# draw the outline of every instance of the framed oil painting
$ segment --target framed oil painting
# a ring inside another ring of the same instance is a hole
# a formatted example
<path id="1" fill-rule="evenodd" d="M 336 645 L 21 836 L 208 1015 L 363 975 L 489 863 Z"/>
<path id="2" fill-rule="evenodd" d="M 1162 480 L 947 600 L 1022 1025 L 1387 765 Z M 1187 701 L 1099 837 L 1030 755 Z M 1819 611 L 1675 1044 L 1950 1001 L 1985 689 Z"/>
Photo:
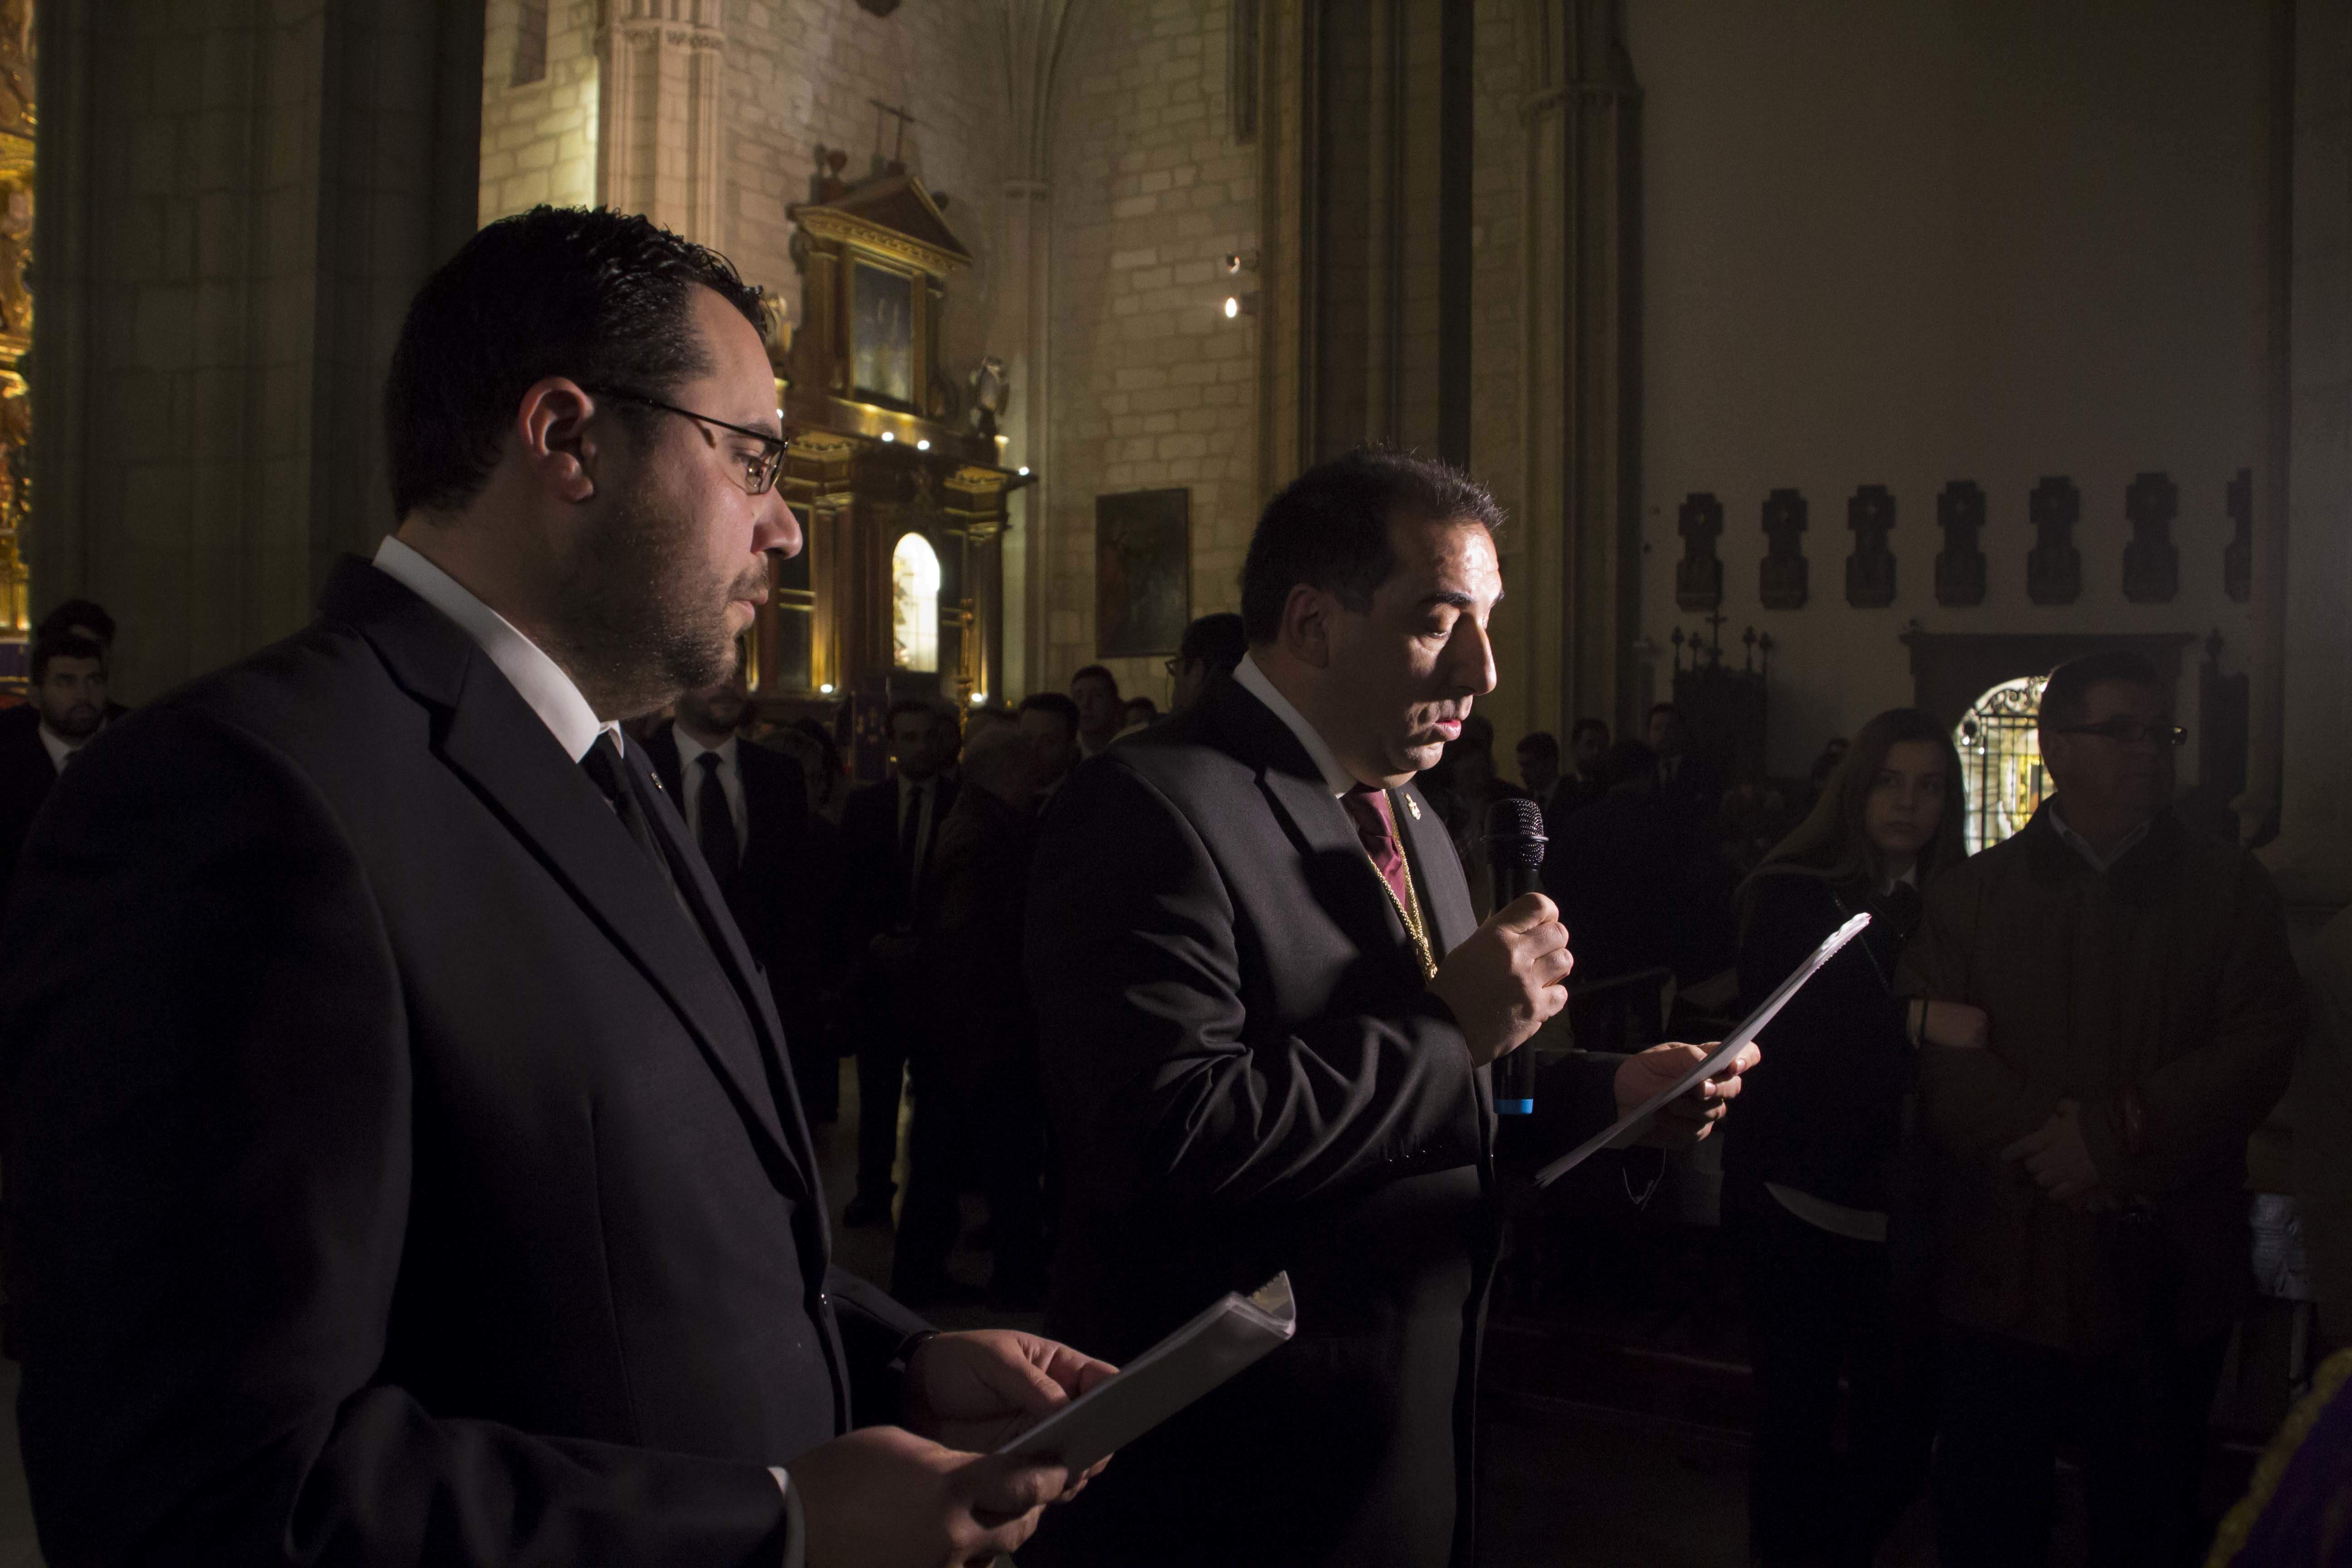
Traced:
<path id="1" fill-rule="evenodd" d="M 1171 654 L 1177 651 L 1190 615 L 1189 489 L 1174 489 L 1098 495 L 1097 502 L 1097 658 L 1111 658 Z"/>
<path id="2" fill-rule="evenodd" d="M 853 265 L 851 353 L 854 387 L 858 395 L 907 407 L 914 405 L 912 324 L 913 279 L 859 260 Z"/>

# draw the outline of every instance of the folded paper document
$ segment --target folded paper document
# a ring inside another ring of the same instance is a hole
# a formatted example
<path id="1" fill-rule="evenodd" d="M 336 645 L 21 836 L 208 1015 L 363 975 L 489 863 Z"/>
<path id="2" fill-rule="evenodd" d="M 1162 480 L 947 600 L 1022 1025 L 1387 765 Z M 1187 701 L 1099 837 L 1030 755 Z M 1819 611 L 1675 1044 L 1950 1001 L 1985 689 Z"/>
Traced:
<path id="1" fill-rule="evenodd" d="M 1542 1168 L 1535 1178 L 1538 1186 L 1547 1186 L 1602 1148 L 1613 1142 L 1655 1114 L 1661 1108 L 1719 1070 L 1738 1051 L 1755 1039 L 1780 1010 L 1831 958 L 1870 922 L 1870 914 L 1857 914 L 1825 939 L 1759 1007 L 1682 1078 L 1573 1150 Z"/>
<path id="2" fill-rule="evenodd" d="M 1057 1459 L 1074 1471 L 1082 1470 L 1147 1432 L 1291 1339 L 1296 1330 L 1295 1304 L 1286 1271 L 1246 1297 L 1231 1292 L 1149 1350 L 1126 1363 L 1119 1372 L 1000 1448 L 1002 1454 Z"/>

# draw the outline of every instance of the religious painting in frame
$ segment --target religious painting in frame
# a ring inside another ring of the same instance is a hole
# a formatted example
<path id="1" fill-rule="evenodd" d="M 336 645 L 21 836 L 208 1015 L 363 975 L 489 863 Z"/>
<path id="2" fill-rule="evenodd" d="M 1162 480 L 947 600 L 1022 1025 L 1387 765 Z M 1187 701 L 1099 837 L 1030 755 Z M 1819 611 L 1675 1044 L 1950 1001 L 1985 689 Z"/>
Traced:
<path id="1" fill-rule="evenodd" d="M 1190 616 L 1189 489 L 1172 489 L 1101 495 L 1097 498 L 1097 654 L 1100 658 L 1175 654 Z"/>
<path id="2" fill-rule="evenodd" d="M 859 260 L 853 265 L 851 311 L 851 355 L 854 388 L 859 396 L 907 407 L 914 405 L 913 279 L 908 276 Z"/>

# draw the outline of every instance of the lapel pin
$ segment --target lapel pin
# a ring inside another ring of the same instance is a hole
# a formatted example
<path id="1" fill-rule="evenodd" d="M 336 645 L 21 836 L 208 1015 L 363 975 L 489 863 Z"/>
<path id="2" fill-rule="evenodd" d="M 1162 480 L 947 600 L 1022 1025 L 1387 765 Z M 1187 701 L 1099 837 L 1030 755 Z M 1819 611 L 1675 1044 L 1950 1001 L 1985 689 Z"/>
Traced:
<path id="1" fill-rule="evenodd" d="M 1422 809 L 1417 800 L 1414 796 L 1408 795 L 1406 800 L 1411 815 L 1417 822 L 1422 816 Z"/>

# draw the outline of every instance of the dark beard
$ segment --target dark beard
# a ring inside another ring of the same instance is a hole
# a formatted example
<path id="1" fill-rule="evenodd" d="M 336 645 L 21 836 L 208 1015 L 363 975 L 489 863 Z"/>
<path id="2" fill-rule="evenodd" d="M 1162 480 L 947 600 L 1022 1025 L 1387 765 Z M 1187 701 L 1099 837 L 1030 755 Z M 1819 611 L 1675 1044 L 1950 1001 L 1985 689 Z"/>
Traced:
<path id="1" fill-rule="evenodd" d="M 552 655 L 572 678 L 600 719 L 628 719 L 656 710 L 686 690 L 712 684 L 731 674 L 737 660 L 736 642 L 727 625 L 727 607 L 738 586 L 723 595 L 697 578 L 693 567 L 700 553 L 697 524 L 669 514 L 642 490 L 632 496 L 586 541 L 569 577 L 558 588 Z"/>
<path id="2" fill-rule="evenodd" d="M 103 721 L 103 712 L 100 708 L 85 703 L 78 703 L 69 708 L 64 715 L 55 715 L 42 710 L 42 721 L 52 732 L 63 740 L 85 741 L 97 733 Z"/>

